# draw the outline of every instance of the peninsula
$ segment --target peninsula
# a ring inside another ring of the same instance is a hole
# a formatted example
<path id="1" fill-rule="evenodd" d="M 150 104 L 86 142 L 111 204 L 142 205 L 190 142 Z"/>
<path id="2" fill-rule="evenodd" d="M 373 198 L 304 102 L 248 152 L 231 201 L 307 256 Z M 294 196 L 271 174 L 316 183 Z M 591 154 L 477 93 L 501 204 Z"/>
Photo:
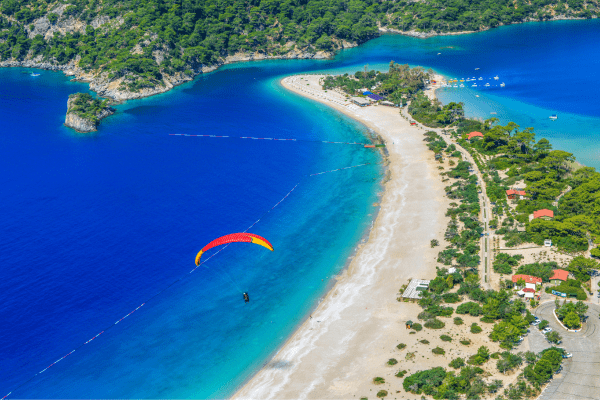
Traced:
<path id="1" fill-rule="evenodd" d="M 591 334 L 598 324 L 585 316 L 590 312 L 597 314 L 600 308 L 588 302 L 586 292 L 596 291 L 593 271 L 598 270 L 597 227 L 590 203 L 600 180 L 600 173 L 574 164 L 572 154 L 553 149 L 547 139 L 536 140 L 532 128 L 522 130 L 515 124 L 500 126 L 494 118 L 484 122 L 463 118 L 461 104 L 441 105 L 435 98 L 435 89 L 444 84 L 444 77 L 391 64 L 389 73 L 370 72 L 339 76 L 301 75 L 284 78 L 281 82 L 286 89 L 329 106 L 372 128 L 387 144 L 389 175 L 379 213 L 366 243 L 360 246 L 355 258 L 314 312 L 274 356 L 272 360 L 234 395 L 234 399 L 321 398 L 412 398 L 423 395 L 439 398 L 535 398 L 545 389 L 552 398 L 555 389 L 548 385 L 560 369 L 563 359 L 570 363 L 587 361 L 570 357 L 582 341 L 594 349 L 600 334 Z M 416 281 L 425 290 L 415 295 L 411 289 Z M 539 218 L 533 210 L 548 206 L 548 211 Z M 568 386 L 568 393 L 576 397 L 581 388 Z M 568 379 L 581 379 L 575 366 Z M 587 335 L 572 334 L 586 324 Z M 573 297 L 571 302 L 557 299 Z"/>

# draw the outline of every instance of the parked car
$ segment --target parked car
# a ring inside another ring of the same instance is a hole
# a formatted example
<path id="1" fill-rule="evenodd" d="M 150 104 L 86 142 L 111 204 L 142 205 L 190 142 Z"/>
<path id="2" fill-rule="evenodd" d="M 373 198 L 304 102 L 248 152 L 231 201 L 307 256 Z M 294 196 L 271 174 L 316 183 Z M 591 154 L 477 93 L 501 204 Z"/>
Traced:
<path id="1" fill-rule="evenodd" d="M 546 334 L 552 331 L 552 328 L 548 327 L 546 327 L 543 331 L 542 329 L 542 333 L 545 334 Z"/>
<path id="2" fill-rule="evenodd" d="M 570 353 L 566 353 L 561 356 L 564 358 L 572 358 L 572 354 Z"/>
<path id="3" fill-rule="evenodd" d="M 536 320 L 532 322 L 531 325 L 536 326 L 540 324 L 541 322 L 540 320 Z"/>

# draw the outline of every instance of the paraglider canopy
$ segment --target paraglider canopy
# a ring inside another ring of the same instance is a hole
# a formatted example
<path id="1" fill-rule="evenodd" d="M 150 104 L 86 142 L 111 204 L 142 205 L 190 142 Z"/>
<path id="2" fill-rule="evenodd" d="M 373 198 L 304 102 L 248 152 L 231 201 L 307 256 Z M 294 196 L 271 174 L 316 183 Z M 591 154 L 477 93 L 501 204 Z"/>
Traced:
<path id="1" fill-rule="evenodd" d="M 275 250 L 274 249 L 270 242 L 261 236 L 249 233 L 235 233 L 227 235 L 218 238 L 212 241 L 200 250 L 196 257 L 195 262 L 197 266 L 200 264 L 201 257 L 204 252 L 213 248 L 214 247 L 226 244 L 237 242 L 241 242 L 252 243 L 260 245 L 272 251 Z"/>

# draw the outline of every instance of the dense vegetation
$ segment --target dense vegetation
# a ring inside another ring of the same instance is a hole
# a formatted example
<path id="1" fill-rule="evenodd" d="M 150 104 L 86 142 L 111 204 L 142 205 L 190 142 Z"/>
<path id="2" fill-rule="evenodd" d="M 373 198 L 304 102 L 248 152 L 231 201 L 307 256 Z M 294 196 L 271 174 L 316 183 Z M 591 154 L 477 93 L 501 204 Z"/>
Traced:
<path id="1" fill-rule="evenodd" d="M 549 19 L 552 15 L 585 18 L 598 15 L 597 0 L 536 0 L 532 3 L 519 0 L 513 2 L 485 0 L 431 0 L 427 2 L 358 0 L 80 0 L 63 1 L 42 0 L 0 0 L 0 59 L 4 61 L 31 58 L 62 65 L 78 59 L 80 67 L 88 71 L 107 72 L 110 79 L 123 78 L 123 87 L 133 91 L 162 84 L 164 75 L 171 76 L 177 74 L 194 75 L 202 66 L 217 64 L 235 52 L 258 52 L 268 55 L 283 55 L 292 51 L 314 53 L 318 51 L 332 52 L 341 47 L 343 42 L 362 43 L 378 34 L 378 25 L 404 30 L 439 31 L 479 30 L 504 24 Z M 70 28 L 61 33 L 56 28 L 67 21 Z"/>
<path id="2" fill-rule="evenodd" d="M 408 107 L 408 111 L 414 119 L 425 125 L 432 127 L 443 127 L 451 125 L 457 121 L 461 120 L 464 116 L 463 103 L 459 103 L 451 102 L 446 105 L 442 105 L 440 101 L 436 99 L 433 101 L 421 93 L 414 97 Z"/>
<path id="3" fill-rule="evenodd" d="M 459 121 L 457 134 L 461 137 L 460 142 L 469 151 L 486 156 L 487 160 L 480 165 L 487 182 L 487 195 L 496 203 L 493 211 L 499 219 L 504 217 L 501 226 L 496 232 L 505 236 L 507 246 L 516 246 L 530 241 L 541 246 L 545 239 L 550 239 L 561 251 L 576 252 L 588 250 L 589 244 L 600 242 L 600 221 L 597 217 L 596 209 L 600 190 L 600 174 L 592 168 L 577 166 L 572 154 L 561 150 L 554 150 L 547 139 L 536 140 L 533 128 L 522 129 L 512 122 L 505 126 L 497 125 L 497 119 L 493 118 L 483 122 L 469 120 Z M 508 200 L 505 191 L 516 186 L 523 188 L 527 195 L 525 199 L 517 200 Z M 554 218 L 548 220 L 537 218 L 530 221 L 530 214 L 539 209 L 551 209 L 554 213 Z M 582 262 L 571 267 L 579 273 L 583 273 L 594 266 Z M 484 138 L 467 141 L 465 136 L 472 131 L 478 131 L 484 134 Z M 505 175 L 502 179 L 499 172 Z"/>
<path id="4" fill-rule="evenodd" d="M 389 65 L 389 71 L 385 73 L 377 71 L 359 71 L 352 75 L 347 74 L 335 76 L 327 76 L 324 80 L 323 87 L 326 91 L 335 88 L 339 88 L 351 95 L 362 95 L 361 89 L 366 89 L 381 96 L 385 97 L 390 101 L 396 104 L 402 104 L 419 92 L 425 88 L 425 83 L 433 74 L 433 70 L 425 71 L 422 67 L 411 68 L 407 65 L 402 65 L 396 64 L 392 61 Z"/>
<path id="5" fill-rule="evenodd" d="M 69 96 L 70 102 L 68 113 L 74 113 L 85 119 L 89 120 L 96 124 L 98 123 L 98 114 L 108 106 L 108 100 L 99 99 L 93 97 L 87 93 L 76 93 Z"/>

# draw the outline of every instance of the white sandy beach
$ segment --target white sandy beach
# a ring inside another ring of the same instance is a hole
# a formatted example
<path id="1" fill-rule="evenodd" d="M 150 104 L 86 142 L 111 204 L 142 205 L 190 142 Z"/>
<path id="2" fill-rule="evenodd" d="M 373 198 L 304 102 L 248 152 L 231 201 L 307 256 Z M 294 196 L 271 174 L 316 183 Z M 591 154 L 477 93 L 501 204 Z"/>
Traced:
<path id="1" fill-rule="evenodd" d="M 447 202 L 437 166 L 423 139 L 424 130 L 414 126 L 400 116 L 398 108 L 375 106 L 361 108 L 347 103 L 344 96 L 336 92 L 324 92 L 318 82 L 319 75 L 286 78 L 281 82 L 287 89 L 324 103 L 363 123 L 378 133 L 385 141 L 389 155 L 390 180 L 386 183 L 380 211 L 368 240 L 359 250 L 350 265 L 308 320 L 291 337 L 269 363 L 232 397 L 239 399 L 308 399 L 374 397 L 378 389 L 399 390 L 401 379 L 396 378 L 396 385 L 375 388 L 371 380 L 385 370 L 393 375 L 395 369 L 386 366 L 387 360 L 399 352 L 394 348 L 399 342 L 408 342 L 408 332 L 403 325 L 407 319 L 415 318 L 420 309 L 416 304 L 396 301 L 400 287 L 411 278 L 431 279 L 435 277 L 435 261 L 439 248 L 430 248 L 430 239 L 442 240 L 448 219 L 444 216 L 447 206 Z"/>

